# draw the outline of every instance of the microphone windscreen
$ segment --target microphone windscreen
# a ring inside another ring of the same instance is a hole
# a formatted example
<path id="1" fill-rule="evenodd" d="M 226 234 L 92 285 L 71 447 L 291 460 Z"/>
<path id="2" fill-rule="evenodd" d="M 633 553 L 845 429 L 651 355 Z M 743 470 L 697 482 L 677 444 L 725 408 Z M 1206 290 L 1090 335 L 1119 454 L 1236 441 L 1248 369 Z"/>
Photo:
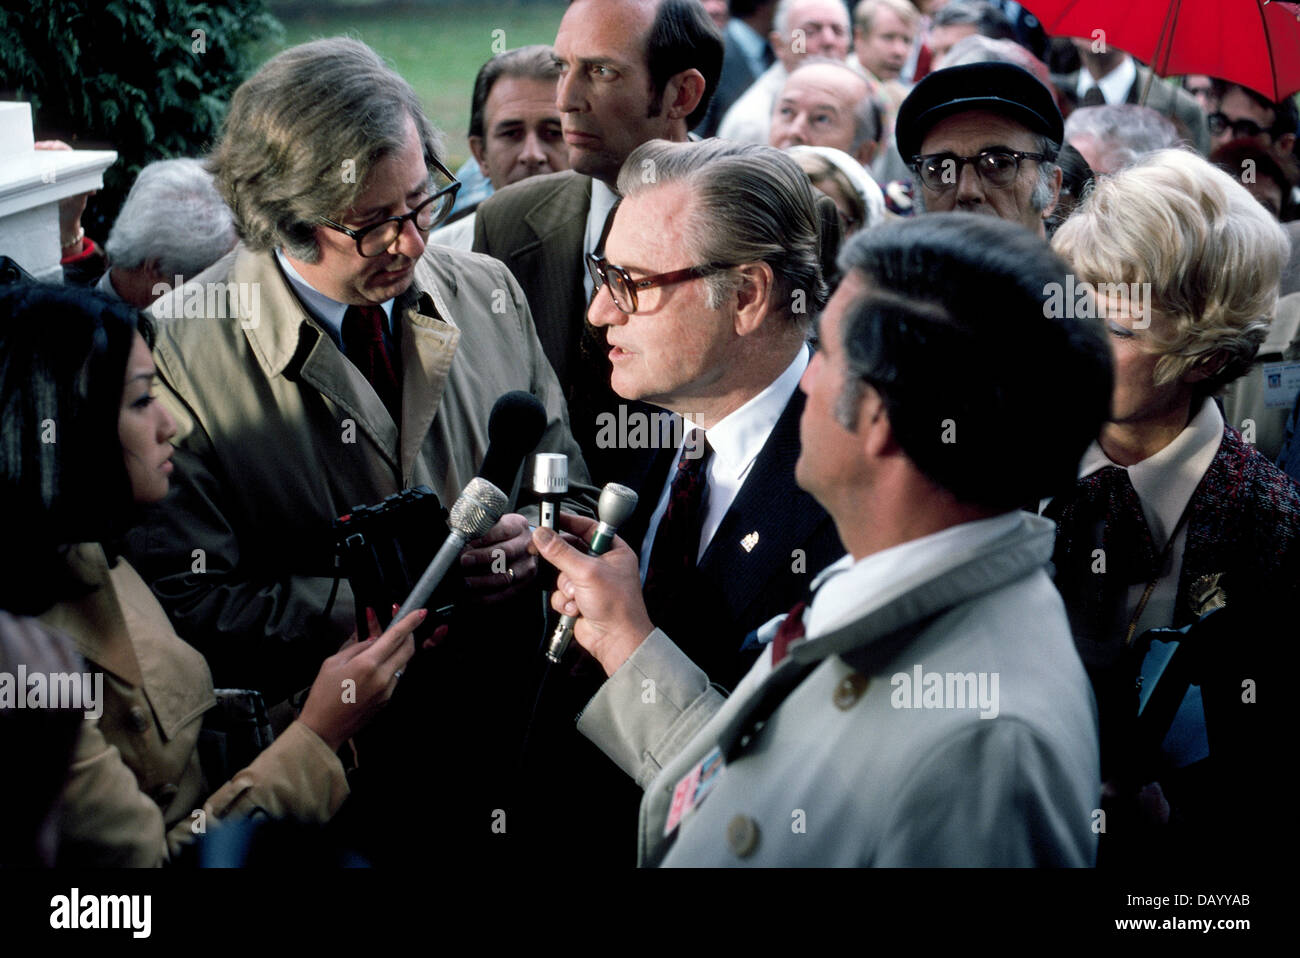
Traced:
<path id="1" fill-rule="evenodd" d="M 537 445 L 545 431 L 547 419 L 544 405 L 527 391 L 517 390 L 506 393 L 497 399 L 490 414 L 488 426 L 489 445 L 479 475 L 500 489 L 509 492 L 525 458 Z"/>

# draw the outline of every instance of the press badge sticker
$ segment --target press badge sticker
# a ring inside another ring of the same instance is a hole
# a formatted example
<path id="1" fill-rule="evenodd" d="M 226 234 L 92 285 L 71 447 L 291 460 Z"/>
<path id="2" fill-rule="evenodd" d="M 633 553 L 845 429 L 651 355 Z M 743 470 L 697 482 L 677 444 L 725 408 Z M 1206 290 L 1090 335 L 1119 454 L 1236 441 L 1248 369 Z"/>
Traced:
<path id="1" fill-rule="evenodd" d="M 716 783 L 724 766 L 722 754 L 719 748 L 715 746 L 691 771 L 680 780 L 675 787 L 664 831 L 665 838 L 671 834 L 686 814 L 699 805 Z"/>
<path id="2" fill-rule="evenodd" d="M 1262 369 L 1265 387 L 1265 408 L 1281 408 L 1290 409 L 1294 405 L 1297 394 L 1300 393 L 1300 360 L 1290 362 L 1276 362 L 1263 364 Z"/>

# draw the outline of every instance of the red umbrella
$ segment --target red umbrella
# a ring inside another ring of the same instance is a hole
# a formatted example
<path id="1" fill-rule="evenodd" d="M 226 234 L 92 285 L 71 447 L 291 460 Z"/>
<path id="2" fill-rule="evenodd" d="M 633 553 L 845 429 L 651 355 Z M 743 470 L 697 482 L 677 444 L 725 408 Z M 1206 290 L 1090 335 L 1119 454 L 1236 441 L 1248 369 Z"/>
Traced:
<path id="1" fill-rule="evenodd" d="M 1022 5 L 1038 18 L 1047 34 L 1100 40 L 1122 50 L 1148 63 L 1158 76 L 1203 74 L 1228 80 L 1257 91 L 1276 102 L 1300 89 L 1300 4 L 1262 0 L 1040 0 L 1021 0 Z"/>

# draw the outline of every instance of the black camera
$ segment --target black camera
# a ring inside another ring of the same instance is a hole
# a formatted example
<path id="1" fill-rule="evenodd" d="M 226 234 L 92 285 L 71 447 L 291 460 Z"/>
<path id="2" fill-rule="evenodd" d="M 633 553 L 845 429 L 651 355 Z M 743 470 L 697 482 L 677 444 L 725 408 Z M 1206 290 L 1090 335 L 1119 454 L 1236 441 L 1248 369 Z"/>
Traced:
<path id="1" fill-rule="evenodd" d="M 332 521 L 339 567 L 350 583 L 355 597 L 358 636 L 368 636 L 364 609 L 372 607 L 385 629 L 391 623 L 393 606 L 403 603 L 449 533 L 448 513 L 431 489 L 422 485 L 389 496 L 376 505 L 359 506 Z M 463 575 L 453 569 L 436 588 L 427 605 L 430 614 L 416 634 L 426 635 L 439 625 L 447 622 L 465 587 Z"/>

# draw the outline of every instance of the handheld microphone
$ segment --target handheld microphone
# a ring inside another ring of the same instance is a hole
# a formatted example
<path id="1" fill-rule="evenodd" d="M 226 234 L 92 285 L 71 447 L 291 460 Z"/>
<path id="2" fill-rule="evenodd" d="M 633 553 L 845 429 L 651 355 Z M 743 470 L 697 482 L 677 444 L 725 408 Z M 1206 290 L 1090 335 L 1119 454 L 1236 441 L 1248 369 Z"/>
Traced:
<path id="1" fill-rule="evenodd" d="M 539 453 L 534 458 L 532 491 L 539 500 L 539 526 L 554 530 L 556 513 L 564 495 L 568 492 L 567 456 L 563 454 Z M 558 571 L 548 563 L 539 559 L 538 582 L 544 594 L 554 590 Z"/>
<path id="2" fill-rule="evenodd" d="M 448 518 L 449 534 L 395 616 L 394 621 L 423 606 L 456 560 L 467 542 L 485 535 L 504 513 L 508 505 L 507 495 L 494 485 L 481 477 L 474 477 L 452 507 Z"/>
<path id="3" fill-rule="evenodd" d="M 488 430 L 489 445 L 478 475 L 469 482 L 451 509 L 448 521 L 450 533 L 394 618 L 399 618 L 423 606 L 456 560 L 466 543 L 487 533 L 507 509 L 509 502 L 507 490 L 511 489 L 524 459 L 540 440 L 546 426 L 546 414 L 543 405 L 530 393 L 516 389 L 497 398 L 489 417 Z"/>
<path id="4" fill-rule="evenodd" d="M 478 475 L 508 495 L 525 458 L 537 445 L 546 429 L 547 416 L 543 404 L 530 393 L 516 389 L 497 398 L 489 417 L 488 430 L 489 445 Z"/>
<path id="5" fill-rule="evenodd" d="M 602 490 L 598 503 L 599 524 L 589 547 L 589 554 L 599 556 L 608 551 L 612 544 L 619 526 L 629 518 L 636 509 L 638 496 L 634 490 L 617 483 L 609 483 Z M 545 654 L 552 663 L 559 663 L 572 639 L 576 616 L 563 615 L 548 643 Z"/>
<path id="6" fill-rule="evenodd" d="M 568 491 L 567 456 L 563 454 L 547 453 L 538 453 L 535 457 L 532 484 L 532 491 L 540 500 L 540 514 L 539 525 L 554 530 L 557 506 Z"/>

